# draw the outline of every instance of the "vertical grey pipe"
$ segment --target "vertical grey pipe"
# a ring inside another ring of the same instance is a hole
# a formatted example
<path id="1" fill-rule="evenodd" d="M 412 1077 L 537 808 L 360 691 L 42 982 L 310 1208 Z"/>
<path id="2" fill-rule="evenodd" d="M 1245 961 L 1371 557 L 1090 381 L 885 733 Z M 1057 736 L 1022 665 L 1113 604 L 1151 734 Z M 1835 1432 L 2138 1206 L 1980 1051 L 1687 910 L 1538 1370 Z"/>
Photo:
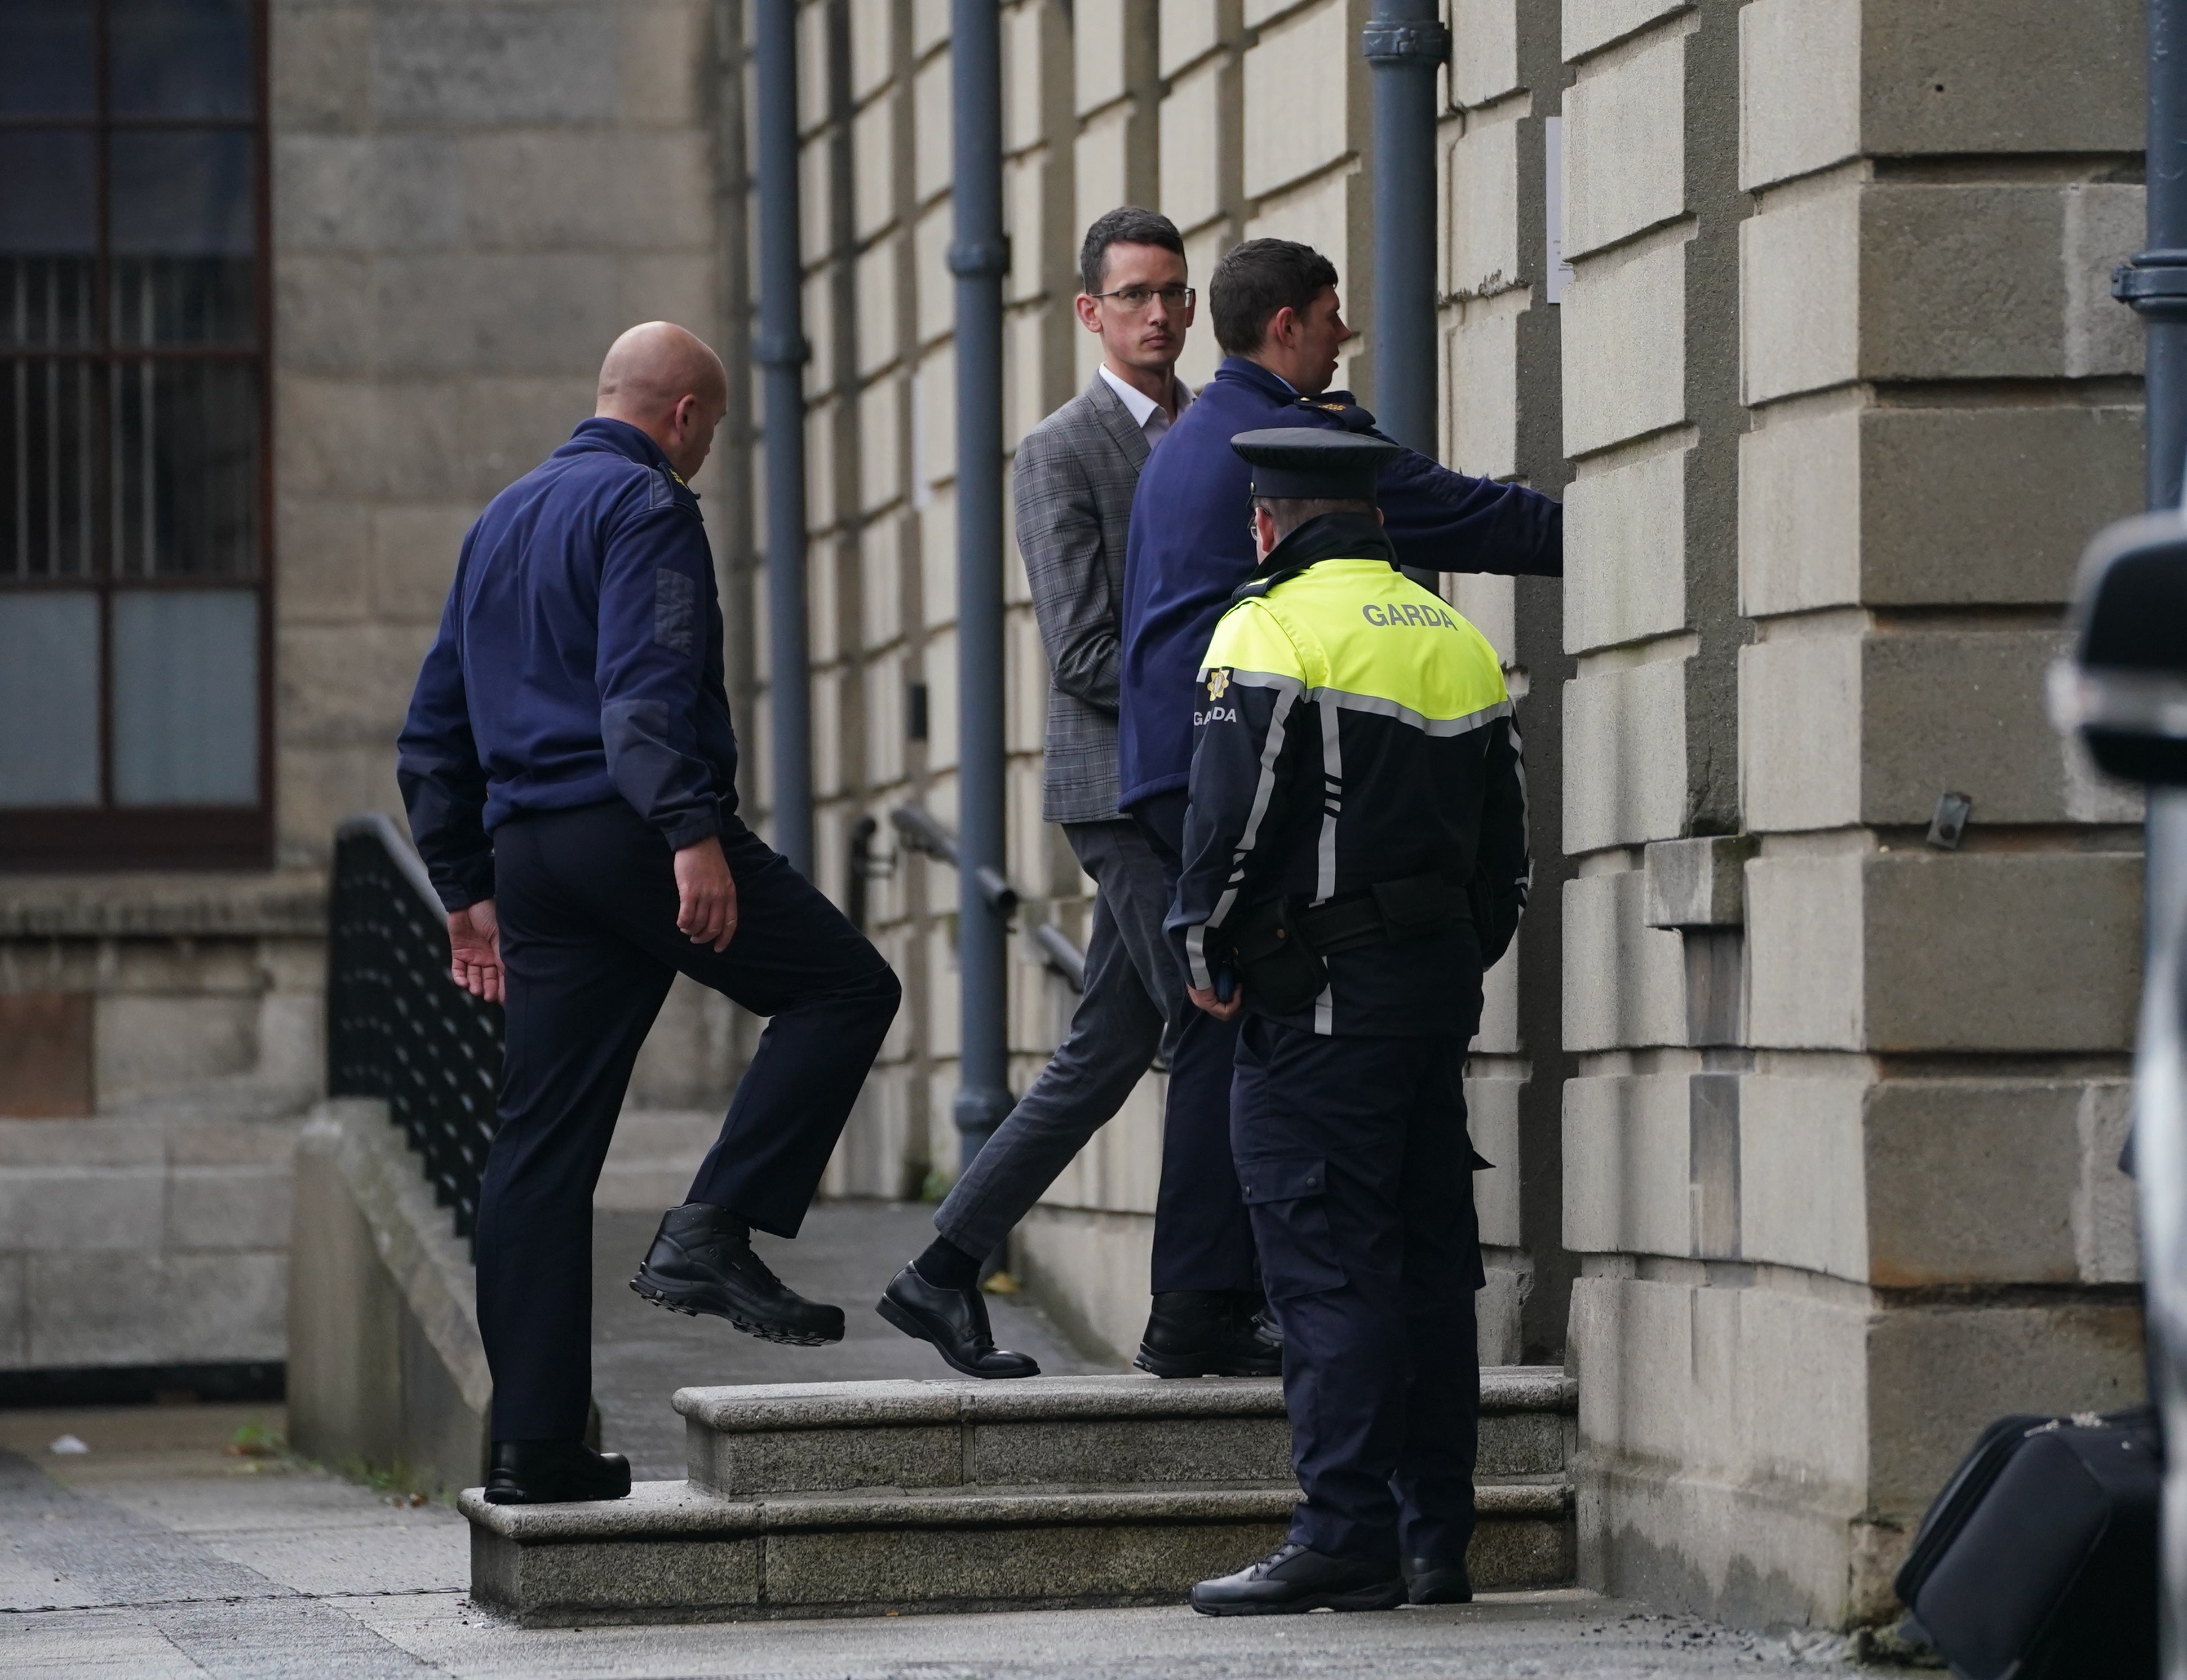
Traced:
<path id="1" fill-rule="evenodd" d="M 2179 505 L 2184 462 L 2187 462 L 2187 0 L 2148 0 L 2146 247 L 2114 275 L 2114 294 L 2141 314 L 2146 330 L 2147 500 L 2151 509 Z"/>
<path id="2" fill-rule="evenodd" d="M 1382 430 L 1397 441 L 1431 457 L 1436 451 L 1436 70 L 1448 54 L 1448 34 L 1437 15 L 1437 0 L 1375 0 L 1371 19 L 1362 34 L 1362 51 L 1373 70 L 1372 188 L 1374 274 L 1372 329 L 1375 346 L 1375 410 Z M 1438 582 L 1431 574 L 1414 573 L 1415 580 L 1432 588 Z"/>
<path id="3" fill-rule="evenodd" d="M 806 554 L 807 508 L 803 369 L 811 352 L 802 327 L 796 0 L 756 0 L 756 56 L 759 199 L 761 321 L 754 355 L 764 369 L 763 434 L 766 456 L 767 626 L 775 848 L 809 879 L 813 870 Z"/>
<path id="4" fill-rule="evenodd" d="M 2114 275 L 2114 295 L 2136 309 L 2145 327 L 2145 485 L 2150 509 L 2179 507 L 2187 460 L 2187 0 L 2147 0 L 2146 247 Z M 2178 1076 L 2177 1011 L 2159 1026 L 2147 1012 L 2151 1004 L 2175 1004 L 2182 955 L 2181 874 L 2187 869 L 2187 789 L 2150 789 L 2145 835 L 2145 900 L 2151 945 L 2145 967 L 2150 988 L 2137 1061 L 2136 1149 L 2145 1233 L 2178 1228 L 2187 1187 L 2162 1168 L 2187 1158 L 2187 1110 Z M 2170 1275 L 2161 1263 L 2150 1269 L 2149 1331 L 2155 1343 L 2150 1366 L 2171 1452 L 2167 1476 L 2163 1550 L 2163 1672 L 2170 1680 L 2187 1680 L 2187 1456 L 2175 1444 L 2187 1441 L 2187 1347 L 2177 1345 L 2176 1327 L 2187 1318 L 2187 1278 Z"/>
<path id="5" fill-rule="evenodd" d="M 953 240 L 947 258 L 955 282 L 959 772 L 959 947 L 961 986 L 960 1082 L 953 1111 L 967 1166 L 1009 1110 L 1005 913 L 987 897 L 980 877 L 983 867 L 999 876 L 1004 862 L 1004 805 L 1002 422 L 1003 279 L 1009 261 L 1003 225 L 1000 24 L 996 0 L 953 0 Z"/>
<path id="6" fill-rule="evenodd" d="M 1373 69 L 1372 175 L 1375 411 L 1382 429 L 1398 441 L 1431 456 L 1436 447 L 1436 70 L 1448 53 L 1448 33 L 1437 17 L 1437 0 L 1377 0 L 1362 37 L 1362 50 Z"/>

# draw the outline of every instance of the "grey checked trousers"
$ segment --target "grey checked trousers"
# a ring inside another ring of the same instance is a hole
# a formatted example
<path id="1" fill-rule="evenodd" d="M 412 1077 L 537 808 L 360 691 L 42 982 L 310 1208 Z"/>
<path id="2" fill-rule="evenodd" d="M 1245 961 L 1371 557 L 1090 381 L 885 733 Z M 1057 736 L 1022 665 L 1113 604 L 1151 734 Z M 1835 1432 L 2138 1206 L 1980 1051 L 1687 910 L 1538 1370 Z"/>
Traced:
<path id="1" fill-rule="evenodd" d="M 1067 839 L 1097 889 L 1083 992 L 1064 1042 L 936 1211 L 935 1226 L 953 1245 L 977 1256 L 992 1253 L 1095 1132 L 1116 1114 L 1163 1047 L 1167 1023 L 1175 1022 L 1195 1055 L 1183 1055 L 1175 1032 L 1151 1278 L 1154 1290 L 1251 1289 L 1256 1277 L 1250 1227 L 1240 1205 L 1228 1141 L 1230 1030 L 1200 1014 L 1185 993 L 1183 974 L 1162 926 L 1171 897 L 1164 859 L 1135 820 L 1063 824 Z"/>

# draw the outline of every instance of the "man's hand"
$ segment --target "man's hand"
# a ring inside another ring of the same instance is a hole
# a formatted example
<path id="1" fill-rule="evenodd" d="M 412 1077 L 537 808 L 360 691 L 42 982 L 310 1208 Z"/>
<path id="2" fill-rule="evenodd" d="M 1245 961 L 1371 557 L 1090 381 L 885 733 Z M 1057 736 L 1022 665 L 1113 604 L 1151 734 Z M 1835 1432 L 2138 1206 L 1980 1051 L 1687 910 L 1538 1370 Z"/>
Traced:
<path id="1" fill-rule="evenodd" d="M 717 836 L 711 836 L 676 851 L 672 863 L 680 900 L 677 925 L 694 944 L 709 945 L 717 952 L 724 949 L 735 933 L 738 919 L 736 888 Z"/>
<path id="2" fill-rule="evenodd" d="M 1219 1000 L 1212 988 L 1188 987 L 1189 995 L 1192 1002 L 1203 1011 L 1219 1020 L 1228 1021 L 1237 1018 L 1244 1006 L 1243 987 L 1234 989 L 1228 1003 Z"/>
<path id="3" fill-rule="evenodd" d="M 449 914 L 447 926 L 451 952 L 451 975 L 455 983 L 487 1002 L 502 1003 L 505 995 L 504 974 L 499 948 L 499 933 L 495 902 L 489 897 Z"/>

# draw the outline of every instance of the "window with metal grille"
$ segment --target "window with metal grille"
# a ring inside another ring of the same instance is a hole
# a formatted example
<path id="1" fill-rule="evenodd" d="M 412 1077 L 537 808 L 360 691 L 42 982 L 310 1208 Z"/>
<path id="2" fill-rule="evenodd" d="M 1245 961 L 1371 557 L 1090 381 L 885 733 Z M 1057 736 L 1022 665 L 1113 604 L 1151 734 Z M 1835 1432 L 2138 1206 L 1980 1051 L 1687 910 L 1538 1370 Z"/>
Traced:
<path id="1" fill-rule="evenodd" d="M 268 289 L 263 0 L 0 0 L 0 868 L 262 865 L 269 854 Z"/>

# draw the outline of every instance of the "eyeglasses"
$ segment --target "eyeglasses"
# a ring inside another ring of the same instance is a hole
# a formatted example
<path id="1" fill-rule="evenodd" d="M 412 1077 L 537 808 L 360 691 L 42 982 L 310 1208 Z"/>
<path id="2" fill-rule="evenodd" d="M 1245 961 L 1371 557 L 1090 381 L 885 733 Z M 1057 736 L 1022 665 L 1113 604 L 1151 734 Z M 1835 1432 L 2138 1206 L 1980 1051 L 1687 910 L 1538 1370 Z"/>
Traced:
<path id="1" fill-rule="evenodd" d="M 1089 294 L 1096 300 L 1113 300 L 1125 311 L 1131 313 L 1144 313 L 1158 295 L 1167 310 L 1180 312 L 1192 306 L 1196 295 L 1195 289 L 1187 286 L 1170 286 L 1157 289 L 1135 286 L 1109 292 Z"/>

